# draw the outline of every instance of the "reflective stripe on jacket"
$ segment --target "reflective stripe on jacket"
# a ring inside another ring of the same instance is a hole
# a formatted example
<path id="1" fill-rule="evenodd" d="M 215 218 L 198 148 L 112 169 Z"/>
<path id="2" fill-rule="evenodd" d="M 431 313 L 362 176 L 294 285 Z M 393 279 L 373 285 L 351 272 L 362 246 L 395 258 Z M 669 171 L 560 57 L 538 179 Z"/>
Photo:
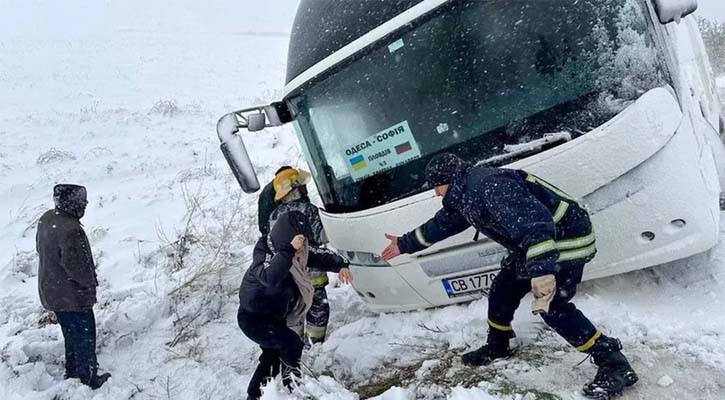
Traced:
<path id="1" fill-rule="evenodd" d="M 462 232 L 472 226 L 478 231 L 505 247 L 510 253 L 526 257 L 526 268 L 532 277 L 558 272 L 559 262 L 583 259 L 591 259 L 596 251 L 594 233 L 587 213 L 572 197 L 549 183 L 522 170 L 466 166 L 456 172 L 443 199 L 443 208 L 430 220 L 400 238 L 399 246 L 402 253 L 412 253 L 422 250 L 441 240 Z"/>

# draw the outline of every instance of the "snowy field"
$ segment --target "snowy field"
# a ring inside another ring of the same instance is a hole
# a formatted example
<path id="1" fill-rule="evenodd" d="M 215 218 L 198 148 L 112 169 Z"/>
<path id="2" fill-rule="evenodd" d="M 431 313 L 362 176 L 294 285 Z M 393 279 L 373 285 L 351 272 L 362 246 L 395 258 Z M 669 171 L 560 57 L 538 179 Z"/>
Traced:
<path id="1" fill-rule="evenodd" d="M 0 399 L 79 399 L 114 400 L 137 399 L 241 399 L 260 352 L 236 326 L 237 290 L 256 237 L 256 196 L 243 196 L 220 155 L 214 130 L 217 119 L 226 111 L 278 98 L 283 80 L 286 49 L 291 13 L 273 17 L 238 3 L 230 9 L 222 1 L 199 7 L 190 0 L 173 8 L 136 1 L 131 8 L 85 2 L 79 15 L 70 7 L 11 3 L 0 31 L 0 218 Z M 595 367 L 572 349 L 523 306 L 514 323 L 519 349 L 516 357 L 477 370 L 462 366 L 457 358 L 464 350 L 481 345 L 485 337 L 486 300 L 434 310 L 397 314 L 372 315 L 349 286 L 331 287 L 332 331 L 329 341 L 308 351 L 303 360 L 309 370 L 294 398 L 283 394 L 277 382 L 267 388 L 264 400 L 311 397 L 325 400 L 373 397 L 384 400 L 416 399 L 487 400 L 582 399 L 578 389 L 595 374 Z M 673 264 L 583 284 L 575 301 L 607 334 L 620 337 L 641 381 L 621 399 L 725 399 L 725 241 L 707 254 Z M 63 343 L 60 328 L 41 307 L 37 295 L 37 258 L 34 241 L 36 219 L 52 205 L 51 188 L 60 181 L 87 185 L 91 201 L 84 222 L 99 267 L 99 303 L 96 307 L 99 362 L 114 378 L 95 392 L 76 381 L 63 381 Z M 267 181 L 279 165 L 303 163 L 292 131 L 250 135 L 250 152 L 262 178 Z M 265 18 L 250 18 L 257 11 Z"/>

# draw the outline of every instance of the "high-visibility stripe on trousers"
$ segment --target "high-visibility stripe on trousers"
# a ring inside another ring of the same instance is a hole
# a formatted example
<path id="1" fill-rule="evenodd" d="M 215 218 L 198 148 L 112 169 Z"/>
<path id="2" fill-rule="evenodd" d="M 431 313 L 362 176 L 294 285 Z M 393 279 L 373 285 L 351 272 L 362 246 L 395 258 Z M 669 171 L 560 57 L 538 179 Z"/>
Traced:
<path id="1" fill-rule="evenodd" d="M 329 321 L 330 308 L 325 287 L 316 287 L 314 292 L 312 305 L 306 316 L 305 335 L 311 343 L 319 343 L 324 341 L 326 337 L 328 323 Z"/>
<path id="2" fill-rule="evenodd" d="M 329 282 L 328 276 L 326 271 L 314 269 L 309 269 L 307 275 L 310 280 L 312 284 L 315 288 L 322 287 L 326 286 Z"/>
<path id="3" fill-rule="evenodd" d="M 571 301 L 576 292 L 576 288 L 581 279 L 585 262 L 570 262 L 559 271 L 556 275 L 557 290 L 551 303 L 549 312 L 543 317 L 544 321 L 573 346 L 582 352 L 588 350 L 598 338 L 597 330 L 589 320 Z M 516 273 L 516 265 L 504 265 L 494 281 L 489 294 L 488 319 L 488 324 L 491 329 L 501 332 L 508 332 L 512 330 L 511 323 L 513 319 L 515 310 L 519 307 L 521 299 L 531 291 L 531 279 L 518 279 Z"/>

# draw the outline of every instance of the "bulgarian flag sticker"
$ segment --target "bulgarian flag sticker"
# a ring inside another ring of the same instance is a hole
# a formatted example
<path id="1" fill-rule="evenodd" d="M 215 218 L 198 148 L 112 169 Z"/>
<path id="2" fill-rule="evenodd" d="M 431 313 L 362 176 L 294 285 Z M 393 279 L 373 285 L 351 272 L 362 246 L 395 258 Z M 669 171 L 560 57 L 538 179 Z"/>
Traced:
<path id="1" fill-rule="evenodd" d="M 411 150 L 412 150 L 412 146 L 410 142 L 408 141 L 406 142 L 396 146 L 395 147 L 396 154 L 402 154 Z"/>

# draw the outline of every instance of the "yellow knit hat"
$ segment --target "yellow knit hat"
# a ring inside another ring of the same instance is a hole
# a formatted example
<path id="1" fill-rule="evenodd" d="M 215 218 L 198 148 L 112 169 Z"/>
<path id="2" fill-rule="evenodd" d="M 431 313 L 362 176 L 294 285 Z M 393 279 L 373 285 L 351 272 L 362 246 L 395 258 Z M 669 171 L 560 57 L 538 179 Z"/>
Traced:
<path id="1" fill-rule="evenodd" d="M 278 201 L 282 199 L 294 189 L 298 187 L 306 185 L 310 181 L 311 175 L 306 171 L 299 169 L 290 168 L 279 172 L 275 177 L 273 181 L 273 185 L 275 192 L 275 200 Z"/>

